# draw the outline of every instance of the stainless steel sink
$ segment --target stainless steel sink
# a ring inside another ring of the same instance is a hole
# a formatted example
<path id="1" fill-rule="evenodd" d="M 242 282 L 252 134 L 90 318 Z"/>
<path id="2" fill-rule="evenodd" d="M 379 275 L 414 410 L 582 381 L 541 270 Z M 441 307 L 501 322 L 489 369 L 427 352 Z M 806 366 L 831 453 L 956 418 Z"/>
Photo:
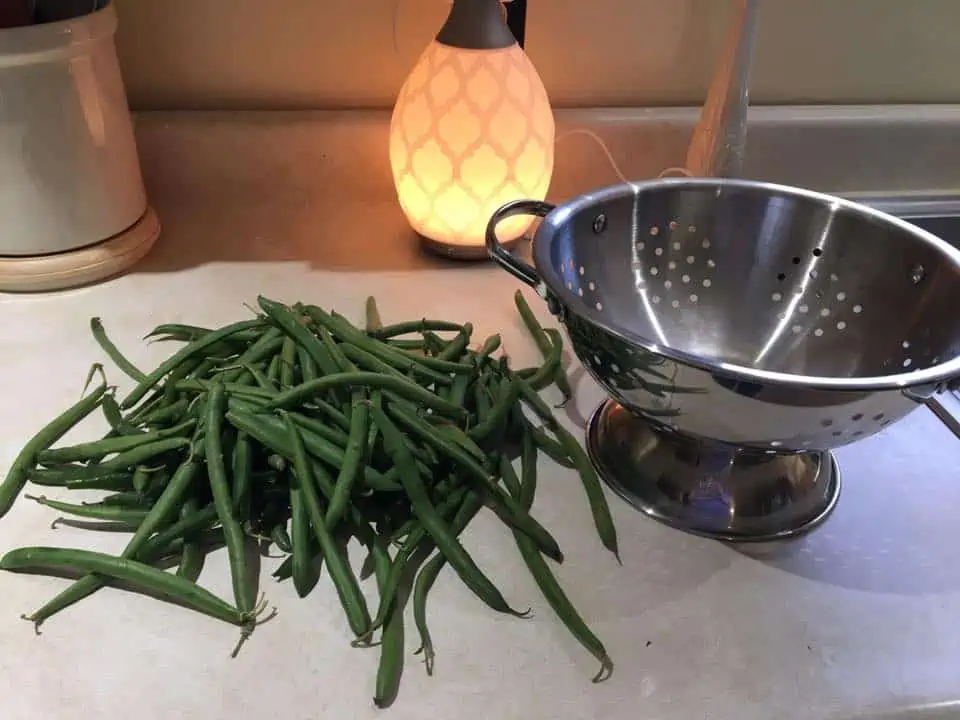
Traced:
<path id="1" fill-rule="evenodd" d="M 902 218 L 940 237 L 955 246 L 960 248 L 960 197 L 944 195 L 946 196 L 925 196 L 889 198 L 852 197 L 850 198 Z"/>

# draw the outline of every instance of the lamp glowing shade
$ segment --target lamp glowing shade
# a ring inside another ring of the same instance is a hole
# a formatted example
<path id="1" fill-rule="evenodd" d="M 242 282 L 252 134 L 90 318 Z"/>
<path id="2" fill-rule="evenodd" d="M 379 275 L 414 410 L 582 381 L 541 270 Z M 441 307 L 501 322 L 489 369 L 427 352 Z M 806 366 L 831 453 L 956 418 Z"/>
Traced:
<path id="1" fill-rule="evenodd" d="M 390 140 L 390 159 L 400 204 L 410 224 L 420 235 L 454 255 L 477 255 L 483 252 L 486 224 L 496 209 L 508 202 L 523 198 L 544 200 L 553 170 L 555 125 L 547 93 L 530 60 L 518 45 L 492 50 L 459 49 L 435 41 L 426 49 L 401 90 L 392 118 Z M 520 216 L 504 222 L 497 230 L 503 243 L 520 237 L 532 221 Z"/>

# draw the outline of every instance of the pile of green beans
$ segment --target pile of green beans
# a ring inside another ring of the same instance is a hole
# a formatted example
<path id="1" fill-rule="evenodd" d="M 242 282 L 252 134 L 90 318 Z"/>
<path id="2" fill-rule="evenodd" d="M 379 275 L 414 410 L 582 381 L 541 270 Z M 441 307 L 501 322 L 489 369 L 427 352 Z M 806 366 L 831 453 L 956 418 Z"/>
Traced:
<path id="1" fill-rule="evenodd" d="M 291 582 L 301 598 L 314 591 L 324 564 L 357 645 L 380 649 L 374 703 L 389 707 L 398 693 L 404 658 L 404 611 L 410 602 L 428 673 L 436 655 L 427 623 L 427 596 L 443 566 L 449 566 L 476 597 L 495 611 L 525 618 L 529 614 L 509 602 L 462 545 L 459 537 L 482 508 L 490 508 L 512 533 L 521 557 L 556 615 L 601 665 L 594 681 L 608 677 L 613 667 L 609 655 L 570 602 L 548 563 L 564 557 L 553 535 L 531 514 L 541 453 L 579 473 L 601 543 L 619 559 L 616 533 L 601 485 L 579 442 L 558 422 L 540 392 L 554 385 L 567 400 L 571 389 L 562 365 L 562 340 L 558 331 L 542 329 L 519 292 L 516 306 L 543 356 L 543 365 L 515 371 L 499 351 L 499 335 L 474 345 L 472 325 L 426 320 L 384 326 L 374 299 L 367 300 L 365 328 L 312 305 L 286 305 L 261 297 L 255 318 L 216 329 L 162 324 L 147 337 L 182 345 L 150 373 L 140 370 L 112 343 L 99 319 L 90 322 L 93 336 L 110 359 L 135 385 L 121 398 L 95 365 L 82 398 L 39 432 L 20 452 L 0 488 L 0 518 L 7 512 L 29 482 L 48 491 L 81 489 L 107 492 L 99 501 L 75 503 L 38 494 L 24 496 L 71 518 L 73 524 L 133 534 L 119 558 L 86 550 L 38 547 L 11 550 L 0 561 L 0 569 L 39 572 L 73 569 L 81 578 L 26 618 L 36 626 L 107 585 L 119 585 L 164 598 L 239 627 L 241 644 L 266 617 L 247 558 L 247 543 L 260 542 L 262 552 L 274 548 L 287 555 L 273 576 Z M 234 589 L 228 601 L 197 584 L 208 552 L 225 545 Z M 99 410 L 111 429 L 97 442 L 56 446 L 64 435 Z M 361 568 L 352 567 L 345 548 L 353 540 L 365 547 L 367 559 Z M 372 576 L 379 593 L 378 607 L 369 607 L 361 585 Z"/>

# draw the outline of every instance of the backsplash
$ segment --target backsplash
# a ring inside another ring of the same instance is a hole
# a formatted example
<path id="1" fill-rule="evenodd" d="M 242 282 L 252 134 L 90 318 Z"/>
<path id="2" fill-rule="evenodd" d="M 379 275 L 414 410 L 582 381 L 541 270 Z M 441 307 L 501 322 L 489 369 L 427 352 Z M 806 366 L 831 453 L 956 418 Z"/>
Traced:
<path id="1" fill-rule="evenodd" d="M 339 108 L 391 106 L 404 77 L 445 18 L 449 0 L 371 0 L 116 0 L 121 19 L 118 44 L 131 102 L 136 109 L 217 108 Z M 763 0 L 752 96 L 758 104 L 960 103 L 960 46 L 955 41 L 955 29 L 960 23 L 960 2 L 947 0 Z M 730 5 L 722 0 L 528 0 L 527 49 L 557 107 L 602 105 L 623 106 L 698 105 L 703 98 L 724 33 Z"/>

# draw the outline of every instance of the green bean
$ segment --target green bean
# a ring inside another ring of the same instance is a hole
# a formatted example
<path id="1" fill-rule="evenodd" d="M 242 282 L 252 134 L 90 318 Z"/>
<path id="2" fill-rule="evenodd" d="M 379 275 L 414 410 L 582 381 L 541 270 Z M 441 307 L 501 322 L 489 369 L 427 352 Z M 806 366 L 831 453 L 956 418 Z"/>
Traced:
<path id="1" fill-rule="evenodd" d="M 275 546 L 283 553 L 290 554 L 293 552 L 293 543 L 287 530 L 285 522 L 279 522 L 273 526 L 270 534 L 270 538 Z M 291 494 L 291 505 L 295 499 Z"/>
<path id="2" fill-rule="evenodd" d="M 494 334 L 487 338 L 478 353 L 481 358 L 487 358 L 502 346 L 502 337 L 498 334 Z"/>
<path id="3" fill-rule="evenodd" d="M 31 483 L 45 487 L 61 487 L 73 490 L 106 490 L 123 491 L 132 489 L 132 475 L 128 472 L 105 471 L 101 474 L 95 476 L 77 479 L 73 477 L 71 471 L 58 470 L 37 470 L 28 472 L 28 478 Z"/>
<path id="4" fill-rule="evenodd" d="M 383 709 L 391 706 L 397 697 L 403 670 L 404 646 L 404 608 L 407 600 L 404 595 L 397 598 L 392 604 L 389 616 L 385 623 L 380 645 L 380 656 L 375 688 L 374 703 L 377 708 Z M 371 551 L 378 585 L 382 591 L 388 578 L 391 567 L 390 559 L 386 550 L 375 544 Z"/>
<path id="5" fill-rule="evenodd" d="M 290 337 L 286 337 L 283 343 L 280 358 L 280 374 L 279 379 L 281 388 L 288 389 L 294 385 L 294 374 L 296 369 L 297 347 L 296 342 Z"/>
<path id="6" fill-rule="evenodd" d="M 116 522 L 137 527 L 146 517 L 147 511 L 100 504 L 73 504 L 49 499 L 44 496 L 25 495 L 24 497 L 62 513 L 88 519 Z"/>
<path id="7" fill-rule="evenodd" d="M 549 354 L 546 356 L 544 364 L 532 375 L 525 380 L 536 389 L 542 389 L 554 383 L 559 369 L 562 373 L 561 359 L 562 361 L 562 337 L 558 331 L 554 329 L 549 329 L 545 331 L 550 339 L 551 343 Z"/>
<path id="8" fill-rule="evenodd" d="M 446 559 L 442 554 L 438 554 L 425 564 L 418 574 L 414 586 L 414 618 L 421 640 L 421 647 L 415 652 L 424 654 L 425 665 L 428 676 L 432 676 L 435 662 L 435 650 L 426 620 L 426 599 L 429 592 L 446 563 Z"/>
<path id="9" fill-rule="evenodd" d="M 445 396 L 449 403 L 462 407 L 466 400 L 466 395 L 472 381 L 471 376 L 461 375 L 457 375 L 454 379 Z"/>
<path id="10" fill-rule="evenodd" d="M 219 380 L 228 394 L 246 398 L 271 400 L 279 395 L 276 392 L 259 388 L 251 387 L 236 383 L 232 383 L 222 382 L 222 376 Z M 181 381 L 176 384 L 177 389 L 182 391 L 200 393 L 208 393 L 212 388 L 214 381 L 208 380 L 193 379 Z"/>
<path id="11" fill-rule="evenodd" d="M 307 382 L 318 378 L 318 369 L 315 361 L 311 355 L 301 346 L 297 346 L 298 361 L 301 371 L 302 381 Z"/>
<path id="12" fill-rule="evenodd" d="M 414 587 L 414 618 L 421 640 L 421 646 L 417 653 L 423 652 L 428 676 L 433 674 L 435 654 L 431 636 L 428 629 L 426 618 L 426 602 L 427 596 L 442 569 L 447 563 L 447 558 L 440 552 L 423 566 L 417 575 Z M 466 496 L 451 523 L 451 531 L 455 536 L 459 536 L 482 508 L 483 504 L 479 494 L 470 491 Z"/>
<path id="13" fill-rule="evenodd" d="M 342 449 L 348 444 L 348 434 L 340 428 L 337 419 L 332 425 L 312 417 L 292 411 L 290 413 L 297 425 L 309 433 L 316 435 L 328 442 Z M 263 398 L 231 397 L 228 402 L 229 408 L 250 415 L 258 415 L 266 408 L 267 403 Z M 331 405 L 329 409 L 339 414 Z"/>
<path id="14" fill-rule="evenodd" d="M 360 368 L 366 371 L 381 373 L 406 379 L 405 375 L 394 367 L 372 354 L 350 343 L 343 343 L 343 354 L 355 363 Z"/>
<path id="15" fill-rule="evenodd" d="M 411 523 L 412 527 L 396 557 L 384 582 L 379 583 L 380 601 L 377 615 L 370 628 L 371 634 L 388 621 L 397 596 L 401 589 L 404 577 L 409 574 L 416 574 L 417 569 L 424 563 L 436 547 L 434 542 L 421 523 L 415 519 Z M 461 487 L 449 494 L 436 509 L 439 516 L 444 519 L 454 511 L 459 511 L 467 495 L 472 492 L 469 488 Z M 462 530 L 454 534 L 459 535 Z"/>
<path id="16" fill-rule="evenodd" d="M 436 424 L 434 426 L 436 431 L 449 439 L 474 456 L 479 461 L 484 463 L 487 459 L 487 455 L 481 447 L 466 433 L 457 426 L 446 424 Z"/>
<path id="17" fill-rule="evenodd" d="M 352 398 L 351 427 L 347 447 L 343 455 L 333 497 L 330 502 L 327 518 L 328 523 L 332 528 L 337 525 L 346 512 L 356 480 L 361 474 L 360 465 L 365 455 L 369 421 L 368 403 L 362 390 L 354 390 Z"/>
<path id="18" fill-rule="evenodd" d="M 138 557 L 142 550 L 146 555 L 146 548 L 150 541 L 150 536 L 171 518 L 186 489 L 192 484 L 199 469 L 198 463 L 192 459 L 183 462 L 155 504 L 139 526 L 123 552 L 123 557 Z M 49 617 L 92 594 L 105 584 L 98 575 L 87 575 L 71 585 L 34 613 L 29 618 L 38 627 Z M 173 526 L 165 531 L 171 533 L 167 539 L 156 537 L 167 542 L 180 536 L 172 533 L 177 527 Z"/>
<path id="19" fill-rule="evenodd" d="M 506 389 L 497 400 L 496 404 L 483 421 L 469 430 L 468 435 L 474 442 L 482 442 L 502 427 L 519 397 L 520 393 L 519 378 L 516 378 L 508 384 Z"/>
<path id="20" fill-rule="evenodd" d="M 205 560 L 205 551 L 203 546 L 196 536 L 184 536 L 180 560 L 176 572 L 178 576 L 193 582 L 197 581 L 202 571 Z M 180 510 L 180 520 L 186 519 L 198 511 L 199 504 L 194 496 L 184 502 Z"/>
<path id="21" fill-rule="evenodd" d="M 178 538 L 196 535 L 208 528 L 217 521 L 217 514 L 215 506 L 211 503 L 197 512 L 183 516 L 175 523 L 166 528 L 144 542 L 139 550 L 135 553 L 129 553 L 129 548 L 134 544 L 132 539 L 126 553 L 139 559 L 151 557 L 161 548 L 172 541 Z"/>
<path id="22" fill-rule="evenodd" d="M 424 343 L 424 355 L 436 357 L 446 348 L 448 342 L 433 332 L 428 331 L 423 333 Z"/>
<path id="23" fill-rule="evenodd" d="M 184 605 L 194 610 L 235 625 L 243 625 L 248 622 L 249 616 L 192 582 L 128 558 L 119 558 L 91 551 L 45 547 L 25 547 L 8 552 L 0 561 L 0 569 L 12 571 L 46 571 L 69 567 L 119 580 L 133 587 Z"/>
<path id="24" fill-rule="evenodd" d="M 253 380 L 256 387 L 272 395 L 276 394 L 279 390 L 277 384 L 264 372 L 252 365 L 245 364 L 241 366 Z M 278 369 L 280 365 L 275 365 L 271 361 L 271 366 Z"/>
<path id="25" fill-rule="evenodd" d="M 40 471 L 31 474 L 31 480 L 40 484 L 55 484 L 58 477 L 66 486 L 82 480 L 94 480 L 144 464 L 166 453 L 189 447 L 192 443 L 188 438 L 174 437 L 155 441 L 134 447 L 116 455 L 110 459 L 94 465 L 59 465 L 56 470 Z"/>
<path id="26" fill-rule="evenodd" d="M 369 628 L 370 618 L 366 602 L 357 582 L 328 529 L 315 487 L 317 482 L 312 465 L 308 460 L 300 432 L 289 416 L 285 415 L 283 419 L 286 429 L 288 443 L 292 446 L 294 454 L 294 480 L 302 493 L 312 526 L 337 592 L 351 628 L 357 637 L 363 636 Z"/>
<path id="27" fill-rule="evenodd" d="M 227 419 L 235 428 L 246 433 L 285 458 L 292 458 L 292 449 L 284 434 L 282 422 L 275 416 L 249 414 L 238 410 L 232 410 L 227 413 Z M 303 440 L 310 454 L 334 467 L 342 467 L 344 460 L 344 451 L 309 431 L 300 428 Z M 383 491 L 396 491 L 400 487 L 372 467 L 363 468 L 362 476 L 368 485 Z"/>
<path id="28" fill-rule="evenodd" d="M 107 334 L 100 318 L 95 317 L 90 320 L 90 328 L 95 340 L 108 356 L 121 371 L 136 382 L 141 382 L 146 378 L 146 374 L 139 370 L 133 363 L 128 360 L 110 339 Z"/>
<path id="29" fill-rule="evenodd" d="M 283 333 L 279 328 L 269 327 L 263 331 L 258 340 L 251 345 L 238 357 L 236 362 L 237 366 L 248 365 L 254 366 L 272 357 L 282 349 Z M 223 373 L 222 378 L 225 384 L 238 381 L 244 373 L 243 367 L 236 367 Z"/>
<path id="30" fill-rule="evenodd" d="M 519 289 L 515 294 L 515 303 L 521 317 L 529 333 L 545 359 L 549 358 L 553 348 L 553 344 L 538 321 L 522 293 Z M 554 381 L 564 398 L 565 402 L 572 397 L 572 388 L 565 372 L 561 366 L 556 370 Z"/>
<path id="31" fill-rule="evenodd" d="M 560 443 L 552 438 L 541 428 L 530 425 L 529 429 L 535 442 L 537 447 L 541 450 L 558 464 L 567 468 L 573 469 L 574 465 L 566 451 Z"/>
<path id="32" fill-rule="evenodd" d="M 368 372 L 356 372 L 354 373 L 341 373 L 320 378 L 282 393 L 273 399 L 269 405 L 271 409 L 287 409 L 327 390 L 340 387 L 363 388 L 375 388 L 392 392 L 407 400 L 424 405 L 443 415 L 458 419 L 464 417 L 466 413 L 463 408 L 453 405 L 444 399 L 413 383 L 397 377 Z"/>
<path id="33" fill-rule="evenodd" d="M 178 420 L 186 413 L 189 407 L 189 402 L 185 399 L 181 399 L 171 404 L 166 406 L 145 415 L 142 419 L 143 424 L 152 426 L 159 425 Z"/>
<path id="34" fill-rule="evenodd" d="M 293 481 L 290 488 L 289 497 L 291 512 L 292 544 L 292 560 L 291 573 L 295 590 L 300 597 L 306 597 L 316 585 L 319 579 L 319 575 L 315 570 L 311 537 L 312 533 L 309 513 L 298 482 Z"/>
<path id="35" fill-rule="evenodd" d="M 304 309 L 314 322 L 323 327 L 341 340 L 352 344 L 378 357 L 385 362 L 404 372 L 411 372 L 430 382 L 443 385 L 450 384 L 449 374 L 454 371 L 470 375 L 473 371 L 473 366 L 434 360 L 423 356 L 413 355 L 372 338 L 343 319 L 336 318 L 313 305 Z"/>
<path id="36" fill-rule="evenodd" d="M 227 478 L 221 442 L 221 438 L 226 400 L 226 392 L 222 383 L 217 382 L 213 385 L 208 401 L 204 446 L 208 475 L 213 498 L 224 533 L 230 564 L 235 603 L 242 614 L 253 611 L 253 603 L 248 586 L 244 535 L 236 514 Z"/>
<path id="37" fill-rule="evenodd" d="M 141 495 L 145 494 L 150 484 L 150 469 L 143 466 L 137 466 L 134 471 L 132 481 L 133 490 Z"/>
<path id="38" fill-rule="evenodd" d="M 525 614 L 512 609 L 495 586 L 480 569 L 450 530 L 431 502 L 418 469 L 401 432 L 380 408 L 371 407 L 371 416 L 380 429 L 387 452 L 398 468 L 401 481 L 417 516 L 438 547 L 467 586 L 490 607 L 499 612 L 520 616 Z"/>
<path id="39" fill-rule="evenodd" d="M 169 373 L 178 367 L 186 360 L 192 358 L 216 343 L 235 333 L 263 326 L 261 320 L 251 320 L 232 324 L 211 333 L 185 346 L 172 356 L 162 363 L 143 380 L 137 386 L 124 400 L 120 406 L 124 409 L 128 409 L 134 406 L 157 384 Z"/>
<path id="40" fill-rule="evenodd" d="M 427 342 L 422 339 L 417 340 L 413 339 L 390 339 L 382 342 L 387 343 L 390 347 L 401 350 L 412 351 L 425 351 L 427 347 Z"/>
<path id="41" fill-rule="evenodd" d="M 386 340 L 409 334 L 422 334 L 429 331 L 438 332 L 462 332 L 465 327 L 456 323 L 441 321 L 433 321 L 424 319 L 422 320 L 399 323 L 383 327 L 370 333 L 371 337 L 381 340 Z"/>
<path id="42" fill-rule="evenodd" d="M 608 678 L 613 670 L 613 663 L 601 641 L 594 635 L 569 599 L 534 543 L 527 537 L 521 533 L 514 531 L 514 537 L 522 558 L 545 598 L 557 616 L 580 643 L 586 649 L 601 663 L 600 671 L 592 678 L 595 683 Z M 532 501 L 534 489 L 522 485 L 508 459 L 501 458 L 501 475 L 510 492 L 528 507 Z M 527 475 L 527 467 L 525 463 L 524 470 Z"/>
<path id="43" fill-rule="evenodd" d="M 251 511 L 251 500 L 253 488 L 253 462 L 250 438 L 245 432 L 239 431 L 233 448 L 232 465 L 232 497 L 238 520 L 241 524 L 249 519 Z"/>
<path id="44" fill-rule="evenodd" d="M 149 508 L 152 502 L 151 499 L 140 493 L 132 492 L 120 492 L 103 497 L 99 502 L 104 505 L 111 505 L 133 509 L 142 508 Z"/>
<path id="45" fill-rule="evenodd" d="M 553 433 L 566 454 L 570 457 L 579 475 L 590 506 L 596 529 L 602 543 L 617 559 L 622 564 L 619 553 L 616 529 L 598 476 L 589 458 L 577 439 L 561 426 L 545 403 L 531 386 L 521 379 L 519 383 L 521 388 L 521 396 L 526 403 Z"/>
<path id="46" fill-rule="evenodd" d="M 37 458 L 38 462 L 45 465 L 78 461 L 85 461 L 91 458 L 125 452 L 151 443 L 184 435 L 192 431 L 197 422 L 191 420 L 171 428 L 135 435 L 113 438 L 66 447 L 49 449 L 38 453 Z"/>
<path id="47" fill-rule="evenodd" d="M 417 435 L 426 443 L 430 444 L 453 460 L 471 477 L 479 481 L 489 497 L 491 509 L 507 524 L 520 530 L 534 539 L 543 552 L 558 562 L 562 562 L 563 555 L 556 541 L 543 526 L 522 509 L 514 499 L 500 488 L 487 471 L 468 453 L 456 444 L 447 441 L 436 433 L 430 426 L 409 413 L 403 408 L 392 405 L 387 408 L 391 416 Z"/>
<path id="48" fill-rule="evenodd" d="M 383 324 L 380 315 L 376 300 L 373 296 L 369 296 L 366 300 L 365 306 L 366 312 L 366 324 L 365 328 L 368 333 L 375 333 L 383 328 Z"/>
<path id="49" fill-rule="evenodd" d="M 14 460 L 8 473 L 0 488 L 0 518 L 6 515 L 21 492 L 27 481 L 28 472 L 36 462 L 37 455 L 51 446 L 98 407 L 107 390 L 106 380 L 104 378 L 100 385 L 43 428 L 27 443 Z M 91 378 L 94 371 L 99 371 L 102 377 L 102 366 L 95 366 L 91 371 Z"/>
<path id="50" fill-rule="evenodd" d="M 322 343 L 303 325 L 293 311 L 281 304 L 260 296 L 257 301 L 260 307 L 282 330 L 286 334 L 291 337 L 310 354 L 324 375 L 329 375 L 337 373 L 337 366 Z"/>
<path id="51" fill-rule="evenodd" d="M 459 363 L 461 359 L 466 352 L 473 332 L 473 325 L 470 323 L 466 323 L 453 341 L 447 344 L 445 348 L 437 355 L 437 360 L 455 362 Z"/>
<path id="52" fill-rule="evenodd" d="M 114 433 L 125 436 L 142 434 L 144 432 L 123 418 L 118 404 L 112 394 L 105 394 L 102 399 L 101 408 L 104 416 Z"/>
<path id="53" fill-rule="evenodd" d="M 345 354 L 341 347 L 324 327 L 318 327 L 317 333 L 321 341 L 333 360 L 339 372 L 351 372 L 356 370 L 356 367 Z"/>
<path id="54" fill-rule="evenodd" d="M 268 366 L 266 378 L 267 380 L 267 389 L 274 392 L 278 386 L 281 363 L 281 359 L 280 355 L 275 355 L 270 362 Z"/>
<path id="55" fill-rule="evenodd" d="M 440 500 L 437 505 L 437 512 L 445 519 L 452 515 L 458 510 L 467 494 L 471 489 L 465 486 L 460 486 L 445 494 Z M 399 540 L 409 535 L 418 529 L 422 529 L 417 519 L 413 517 L 391 533 L 389 538 L 391 542 Z"/>
<path id="56" fill-rule="evenodd" d="M 145 339 L 154 339 L 166 336 L 171 339 L 183 342 L 191 342 L 201 339 L 215 330 L 194 325 L 180 324 L 164 324 L 156 327 L 152 332 L 145 336 Z M 257 340 L 262 334 L 257 329 L 252 331 L 235 333 L 230 337 L 234 342 L 247 343 Z"/>

